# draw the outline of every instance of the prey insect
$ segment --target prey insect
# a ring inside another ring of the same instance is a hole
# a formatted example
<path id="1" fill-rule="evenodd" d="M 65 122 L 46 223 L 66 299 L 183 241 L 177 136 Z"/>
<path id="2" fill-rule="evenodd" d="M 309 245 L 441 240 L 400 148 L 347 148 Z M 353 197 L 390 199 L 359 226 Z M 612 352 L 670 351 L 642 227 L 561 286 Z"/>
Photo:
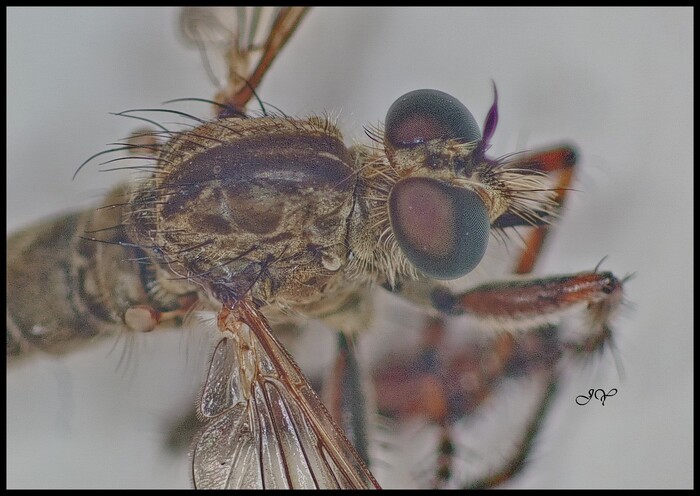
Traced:
<path id="1" fill-rule="evenodd" d="M 193 128 L 174 132 L 162 124 L 138 137 L 147 142 L 124 144 L 147 159 L 148 178 L 113 193 L 98 211 L 74 215 L 16 235 L 8 239 L 8 357 L 19 357 L 35 349 L 61 353 L 79 339 L 124 328 L 148 332 L 161 323 L 177 323 L 195 310 L 215 310 L 218 329 L 225 335 L 215 349 L 199 407 L 206 424 L 193 449 L 193 477 L 196 487 L 376 487 L 362 426 L 367 424 L 365 408 L 352 403 L 364 390 L 352 366 L 354 341 L 369 324 L 374 295 L 382 287 L 437 315 L 436 329 L 451 315 L 468 314 L 498 330 L 528 331 L 532 347 L 517 338 L 502 338 L 479 353 L 500 359 L 470 390 L 459 378 L 479 367 L 475 358 L 442 352 L 438 341 L 427 339 L 422 352 L 398 365 L 389 360 L 374 372 L 379 410 L 399 419 L 422 414 L 443 430 L 432 482 L 438 487 L 455 478 L 461 485 L 492 486 L 517 473 L 556 390 L 558 368 L 566 356 L 589 354 L 610 340 L 609 320 L 621 298 L 623 284 L 610 273 L 593 271 L 568 276 L 489 283 L 461 291 L 448 290 L 440 281 L 463 277 L 481 264 L 490 235 L 521 226 L 530 229 L 515 273 L 531 272 L 552 220 L 556 218 L 572 178 L 576 155 L 569 146 L 493 159 L 486 154 L 498 120 L 496 97 L 481 131 L 468 109 L 453 97 L 435 90 L 418 90 L 400 97 L 390 108 L 383 128 L 367 129 L 371 145 L 347 147 L 334 123 L 323 117 L 296 119 L 270 112 L 254 117 L 245 110 L 260 79 L 306 12 L 301 8 L 272 12 L 268 29 L 256 10 L 237 16 L 235 29 L 219 23 L 220 17 L 202 18 L 203 11 L 188 11 L 184 18 L 185 32 L 208 51 L 217 43 L 205 35 L 220 32 L 236 41 L 223 53 L 231 72 L 216 99 L 214 120 L 193 119 Z M 452 424 L 480 407 L 499 378 L 511 374 L 543 376 L 538 405 L 523 430 L 522 441 L 499 469 L 468 481 L 455 474 Z M 292 324 L 298 326 L 309 319 L 320 319 L 343 336 L 326 408 L 275 336 L 277 329 Z M 566 341 L 552 324 L 560 313 L 576 308 L 587 316 L 585 339 Z M 57 303 L 40 314 L 30 304 L 47 286 L 25 268 L 45 263 Z M 411 384 L 398 401 L 387 392 Z M 259 62 L 246 60 L 260 52 Z"/>

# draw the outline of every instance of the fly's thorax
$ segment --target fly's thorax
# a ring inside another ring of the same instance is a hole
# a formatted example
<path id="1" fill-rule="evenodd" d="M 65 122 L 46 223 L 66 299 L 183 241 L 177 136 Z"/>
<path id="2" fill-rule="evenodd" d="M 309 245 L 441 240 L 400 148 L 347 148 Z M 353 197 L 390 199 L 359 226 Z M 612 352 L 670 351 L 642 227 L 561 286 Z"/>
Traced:
<path id="1" fill-rule="evenodd" d="M 213 293 L 223 292 L 234 298 L 250 294 L 264 304 L 279 301 L 286 305 L 305 304 L 322 294 L 330 280 L 339 274 L 347 263 L 347 222 L 353 206 L 356 179 L 352 160 L 338 130 L 324 118 L 297 120 L 280 117 L 265 117 L 256 119 L 226 118 L 206 123 L 191 131 L 179 134 L 165 146 L 159 158 L 159 171 L 133 194 L 129 209 L 129 219 L 134 237 L 152 247 L 152 251 L 180 277 L 197 283 Z"/>

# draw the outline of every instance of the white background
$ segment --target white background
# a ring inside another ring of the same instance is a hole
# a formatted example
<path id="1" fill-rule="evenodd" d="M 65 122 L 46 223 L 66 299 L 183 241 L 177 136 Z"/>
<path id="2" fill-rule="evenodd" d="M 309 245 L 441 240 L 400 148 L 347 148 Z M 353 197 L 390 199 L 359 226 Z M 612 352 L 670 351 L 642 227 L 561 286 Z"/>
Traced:
<path id="1" fill-rule="evenodd" d="M 436 87 L 461 99 L 481 123 L 492 100 L 491 78 L 499 85 L 500 123 L 494 139 L 493 155 L 567 141 L 577 144 L 581 158 L 577 189 L 537 271 L 550 274 L 590 270 L 607 254 L 603 267 L 620 275 L 636 273 L 625 289 L 631 303 L 616 322 L 616 340 L 625 375 L 620 381 L 610 352 L 606 352 L 562 392 L 553 421 L 525 475 L 512 484 L 517 487 L 687 488 L 693 485 L 693 294 L 692 137 L 693 11 L 688 8 L 622 9 L 319 9 L 312 11 L 261 87 L 262 97 L 292 115 L 323 111 L 341 111 L 341 126 L 348 138 L 362 136 L 362 125 L 381 121 L 389 105 L 402 93 L 419 87 Z M 175 36 L 177 13 L 174 9 L 12 9 L 8 9 L 8 230 L 71 208 L 95 202 L 117 178 L 90 170 L 71 183 L 71 174 L 85 158 L 133 130 L 137 124 L 108 114 L 130 108 L 158 106 L 170 98 L 213 96 L 197 53 L 182 46 Z M 165 456 L 160 443 L 167 424 L 191 405 L 206 363 L 207 347 L 194 332 L 142 336 L 130 347 L 119 341 L 62 359 L 45 359 L 8 370 L 7 479 L 8 487 L 189 487 L 187 459 Z M 617 387 L 620 392 L 604 405 L 575 406 L 573 398 L 591 387 Z M 132 351 L 131 361 L 119 360 L 124 348 Z"/>

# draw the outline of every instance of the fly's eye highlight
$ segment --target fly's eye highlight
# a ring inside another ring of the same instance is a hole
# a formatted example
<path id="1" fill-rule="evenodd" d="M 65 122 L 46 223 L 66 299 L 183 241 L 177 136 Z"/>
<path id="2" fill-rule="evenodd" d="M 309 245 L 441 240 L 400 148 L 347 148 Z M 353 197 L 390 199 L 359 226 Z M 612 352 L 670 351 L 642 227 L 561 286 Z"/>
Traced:
<path id="1" fill-rule="evenodd" d="M 460 101 L 448 94 L 441 91 L 429 89 L 420 89 L 405 94 L 396 100 L 388 111 L 385 122 L 385 143 L 392 148 L 408 148 L 437 138 L 448 139 L 459 139 L 468 142 L 476 141 L 481 139 L 481 133 L 479 127 L 470 111 Z"/>
<path id="2" fill-rule="evenodd" d="M 462 276 L 473 270 L 481 260 L 487 247 L 490 225 L 486 207 L 477 193 L 467 189 L 454 187 L 437 180 L 423 177 L 414 177 L 401 180 L 393 187 L 389 199 L 389 213 L 392 229 L 400 248 L 409 261 L 420 271 L 435 279 L 454 279 Z"/>

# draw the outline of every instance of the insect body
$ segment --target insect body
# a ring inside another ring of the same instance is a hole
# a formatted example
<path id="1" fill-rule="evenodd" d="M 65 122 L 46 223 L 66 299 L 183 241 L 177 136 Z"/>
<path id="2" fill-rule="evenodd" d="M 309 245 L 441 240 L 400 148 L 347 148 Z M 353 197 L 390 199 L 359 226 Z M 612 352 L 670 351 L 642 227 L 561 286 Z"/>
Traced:
<path id="1" fill-rule="evenodd" d="M 531 330 L 548 327 L 558 314 L 570 309 L 584 307 L 589 326 L 583 343 L 543 339 L 554 358 L 543 361 L 550 372 L 550 386 L 556 383 L 555 365 L 560 355 L 598 349 L 610 338 L 609 320 L 621 298 L 622 283 L 610 273 L 590 272 L 544 279 L 498 282 L 455 293 L 440 282 L 465 276 L 481 263 L 491 232 L 524 225 L 534 230 L 516 272 L 529 273 L 570 181 L 576 154 L 567 146 L 494 160 L 486 154 L 498 120 L 496 96 L 481 131 L 470 111 L 454 97 L 437 90 L 417 90 L 402 96 L 389 108 L 383 129 L 367 130 L 373 145 L 347 147 L 332 120 L 322 117 L 299 119 L 269 113 L 253 118 L 244 113 L 259 71 L 267 67 L 304 14 L 294 8 L 276 13 L 259 63 L 246 79 L 218 95 L 216 120 L 195 119 L 192 129 L 174 132 L 163 126 L 144 135 L 157 141 L 147 146 L 150 176 L 127 189 L 116 190 L 98 211 L 77 214 L 8 239 L 8 357 L 20 356 L 36 349 L 58 353 L 96 332 L 126 328 L 148 332 L 162 322 L 178 322 L 193 309 L 216 311 L 218 328 L 225 336 L 216 348 L 201 399 L 200 412 L 207 422 L 194 448 L 193 476 L 196 487 L 378 487 L 368 467 L 367 450 L 351 426 L 364 420 L 361 408 L 349 415 L 324 407 L 300 370 L 274 336 L 273 327 L 317 318 L 352 340 L 370 322 L 373 293 L 380 286 L 442 316 L 469 314 L 502 330 Z M 46 268 L 53 278 L 51 299 L 71 304 L 39 314 L 28 304 L 41 296 L 45 281 L 30 277 L 22 268 L 33 263 L 46 263 L 48 250 L 58 255 L 58 268 Z M 467 415 L 468 407 L 445 404 L 430 416 L 447 430 L 455 415 Z M 336 396 L 346 399 L 363 391 L 340 380 Z M 517 467 L 483 480 L 492 486 L 517 471 Z M 418 371 L 426 377 L 444 367 L 437 362 Z M 546 394 L 532 424 L 540 422 L 550 395 Z M 436 402 L 444 400 L 448 386 L 434 386 Z M 242 50 L 233 51 L 231 66 L 239 67 Z M 393 380 L 379 374 L 377 383 L 386 387 Z M 393 408 L 400 415 L 409 410 L 401 404 Z M 559 182 L 552 186 L 549 176 L 559 174 Z"/>

